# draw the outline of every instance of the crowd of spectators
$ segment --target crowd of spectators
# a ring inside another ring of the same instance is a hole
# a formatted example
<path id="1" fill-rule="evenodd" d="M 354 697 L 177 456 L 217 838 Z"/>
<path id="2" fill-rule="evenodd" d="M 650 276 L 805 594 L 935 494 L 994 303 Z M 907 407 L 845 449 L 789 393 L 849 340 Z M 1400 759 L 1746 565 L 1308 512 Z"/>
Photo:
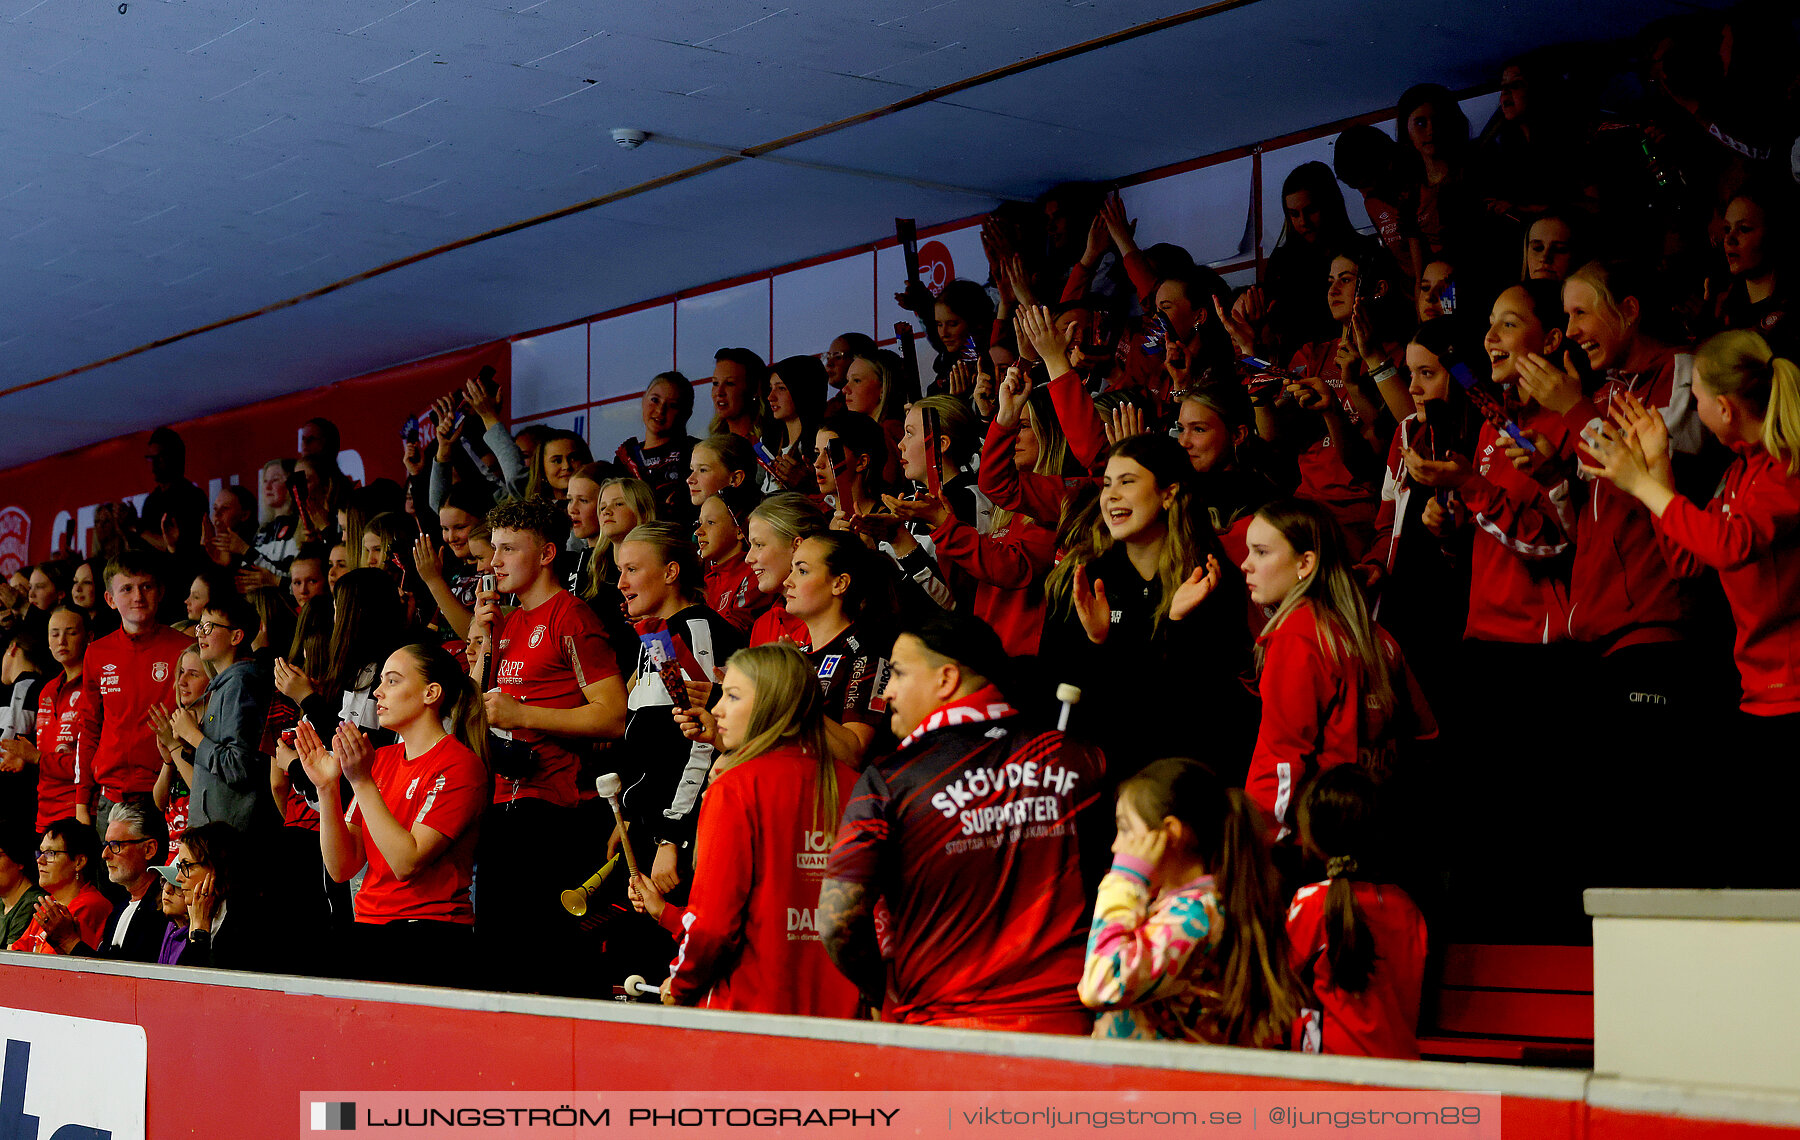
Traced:
<path id="1" fill-rule="evenodd" d="M 1767 810 L 1737 810 L 1736 789 L 1786 803 L 1800 728 L 1800 320 L 1793 312 L 1795 54 L 1791 19 L 1744 9 L 1653 24 L 1636 39 L 1638 74 L 1597 75 L 1555 50 L 1507 62 L 1494 119 L 1475 133 L 1449 90 L 1425 83 L 1403 93 L 1389 131 L 1358 125 L 1280 184 L 1286 224 L 1256 283 L 1233 289 L 1168 234 L 1140 233 L 1115 191 L 1077 184 L 987 220 L 990 278 L 904 294 L 932 351 L 917 366 L 858 331 L 772 364 L 744 347 L 718 350 L 704 410 L 680 372 L 645 378 L 641 435 L 600 449 L 571 431 L 508 427 L 492 375 L 473 376 L 404 433 L 405 482 L 348 480 L 330 421 L 305 424 L 299 450 L 206 503 L 169 428 L 149 437 L 150 497 L 99 511 L 89 560 L 42 562 L 1 585 L 0 927 L 13 950 L 603 997 L 630 972 L 662 979 L 665 1001 L 733 1009 L 1412 1056 L 1430 944 L 1581 939 L 1584 886 L 1800 886 L 1800 869 Z M 1723 804 L 1698 796 L 1697 761 L 1716 740 L 1742 775 Z M 1351 227 L 1343 188 L 1361 196 L 1373 233 Z"/>

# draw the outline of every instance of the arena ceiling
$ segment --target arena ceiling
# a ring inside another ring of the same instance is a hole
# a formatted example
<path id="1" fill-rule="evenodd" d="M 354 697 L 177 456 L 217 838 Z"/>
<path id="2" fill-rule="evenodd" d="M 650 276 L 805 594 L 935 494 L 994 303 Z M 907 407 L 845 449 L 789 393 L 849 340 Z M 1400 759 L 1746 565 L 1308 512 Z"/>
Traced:
<path id="1" fill-rule="evenodd" d="M 1 0 L 0 246 L 5 252 L 0 334 L 0 468 L 153 425 L 207 413 L 876 239 L 897 214 L 930 223 L 964 217 L 1068 179 L 1118 177 L 1387 106 L 1405 86 L 1428 78 L 1458 88 L 1492 81 L 1503 58 L 1541 43 L 1610 39 L 1687 5 L 1658 1 L 1229 0 L 1190 10 L 1151 0 L 635 0 L 299 0 Z M 647 144 L 627 152 L 608 138 L 620 126 L 650 132 Z"/>

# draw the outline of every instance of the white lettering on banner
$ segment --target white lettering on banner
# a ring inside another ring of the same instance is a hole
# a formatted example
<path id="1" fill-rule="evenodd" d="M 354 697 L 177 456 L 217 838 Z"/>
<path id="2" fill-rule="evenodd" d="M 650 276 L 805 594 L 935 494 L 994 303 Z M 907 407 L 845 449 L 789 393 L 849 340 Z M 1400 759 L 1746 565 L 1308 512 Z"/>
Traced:
<path id="1" fill-rule="evenodd" d="M 931 805 L 948 819 L 976 800 L 1007 790 L 1021 788 L 1044 788 L 1066 797 L 1076 785 L 1079 775 L 1075 770 L 1051 764 L 1041 765 L 1034 761 L 1022 763 L 1012 761 L 998 769 L 973 769 L 932 796 Z"/>
<path id="2" fill-rule="evenodd" d="M 147 1037 L 141 1026 L 0 1008 L 0 1038 L 4 1039 L 4 1071 L 0 1078 L 0 1136 L 55 1138 L 62 1140 L 144 1140 L 146 1128 Z"/>
<path id="3" fill-rule="evenodd" d="M 1061 800 L 1054 796 L 1043 796 L 1007 802 L 961 813 L 962 834 L 966 836 L 983 834 L 1000 829 L 1021 826 L 1028 823 L 1054 823 L 1063 813 Z"/>

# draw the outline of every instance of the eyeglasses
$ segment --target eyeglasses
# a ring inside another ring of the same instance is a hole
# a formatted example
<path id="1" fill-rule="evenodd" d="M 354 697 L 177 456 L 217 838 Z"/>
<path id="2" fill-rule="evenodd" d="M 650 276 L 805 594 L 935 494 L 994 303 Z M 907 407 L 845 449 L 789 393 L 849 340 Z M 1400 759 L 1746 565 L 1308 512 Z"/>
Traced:
<path id="1" fill-rule="evenodd" d="M 131 839 L 102 841 L 102 845 L 107 851 L 117 854 L 130 845 L 149 841 L 147 837 L 139 837 Z"/>
<path id="2" fill-rule="evenodd" d="M 175 865 L 178 875 L 184 877 L 192 873 L 195 869 L 203 866 L 203 864 L 187 860 L 179 860 Z"/>
<path id="3" fill-rule="evenodd" d="M 832 351 L 828 351 L 823 355 L 827 361 L 847 360 L 852 358 L 854 354 L 850 352 Z"/>
<path id="4" fill-rule="evenodd" d="M 236 628 L 220 623 L 201 619 L 194 627 L 197 636 L 207 636 L 216 630 L 232 631 Z"/>
<path id="5" fill-rule="evenodd" d="M 49 862 L 60 856 L 64 856 L 69 853 L 64 849 L 50 850 L 40 849 L 36 851 L 36 861 L 40 863 Z"/>

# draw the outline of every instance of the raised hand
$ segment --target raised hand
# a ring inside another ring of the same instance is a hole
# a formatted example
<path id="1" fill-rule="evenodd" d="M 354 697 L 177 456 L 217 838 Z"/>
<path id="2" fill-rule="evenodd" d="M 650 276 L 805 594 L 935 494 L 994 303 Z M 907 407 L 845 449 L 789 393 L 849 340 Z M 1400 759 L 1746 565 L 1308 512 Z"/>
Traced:
<path id="1" fill-rule="evenodd" d="M 1253 324 L 1242 310 L 1247 309 L 1243 301 L 1250 295 L 1248 291 L 1228 312 L 1216 296 L 1213 301 L 1216 314 L 1230 337 L 1235 352 L 1240 356 L 1255 355 L 1255 335 Z M 1174 343 L 1176 338 L 1171 335 L 1170 344 Z M 1259 292 L 1253 287 L 1252 292 Z"/>
<path id="2" fill-rule="evenodd" d="M 1115 445 L 1127 438 L 1147 433 L 1146 418 L 1144 411 L 1132 403 L 1121 403 L 1114 408 L 1109 415 L 1103 417 L 1103 428 L 1109 445 Z"/>
<path id="3" fill-rule="evenodd" d="M 322 795 L 336 796 L 340 771 L 340 767 L 336 759 L 325 747 L 324 743 L 309 721 L 302 719 L 296 727 L 294 748 L 298 755 L 304 772 Z"/>
<path id="4" fill-rule="evenodd" d="M 951 367 L 946 377 L 946 387 L 949 394 L 961 398 L 966 396 L 972 388 L 975 374 L 975 365 L 970 361 L 959 359 Z"/>
<path id="5" fill-rule="evenodd" d="M 433 584 L 444 580 L 442 550 L 428 534 L 421 534 L 414 544 L 413 553 L 415 565 L 422 580 L 428 584 Z"/>
<path id="6" fill-rule="evenodd" d="M 1101 204 L 1098 216 L 1107 229 L 1109 238 L 1114 246 L 1123 255 L 1136 249 L 1135 238 L 1136 222 L 1128 220 L 1121 198 L 1116 191 L 1107 196 Z"/>
<path id="7" fill-rule="evenodd" d="M 1175 621 L 1183 620 L 1210 596 L 1220 583 L 1223 574 L 1217 556 L 1209 555 L 1204 566 L 1196 568 L 1188 578 L 1178 586 L 1171 599 L 1169 618 Z"/>
<path id="8" fill-rule="evenodd" d="M 455 444 L 462 434 L 465 425 L 457 423 L 455 399 L 447 395 L 437 399 L 433 404 L 432 411 L 436 426 L 436 460 L 441 463 L 450 462 Z"/>
<path id="9" fill-rule="evenodd" d="M 1572 370 L 1562 368 L 1540 355 L 1532 353 L 1517 358 L 1518 388 L 1521 396 L 1558 415 L 1564 415 L 1578 403 L 1582 395 L 1580 376 Z"/>
<path id="10" fill-rule="evenodd" d="M 341 722 L 335 735 L 333 755 L 336 759 L 341 775 L 355 787 L 359 787 L 371 778 L 369 767 L 374 755 L 373 750 L 359 727 L 350 720 Z"/>
<path id="11" fill-rule="evenodd" d="M 1033 385 L 1029 369 L 1016 361 L 1008 370 L 999 387 L 995 421 L 1005 427 L 1011 428 L 1019 424 L 1026 404 L 1033 389 Z"/>
<path id="12" fill-rule="evenodd" d="M 1072 596 L 1077 616 L 1090 641 L 1096 644 L 1103 644 L 1110 632 L 1111 620 L 1111 610 L 1103 581 L 1090 580 L 1085 565 L 1077 568 L 1074 577 Z"/>
<path id="13" fill-rule="evenodd" d="M 499 391 L 497 387 L 492 395 L 478 377 L 472 377 L 465 383 L 465 396 L 468 404 L 483 421 L 486 426 L 490 428 L 500 422 L 499 403 L 498 404 Z"/>
<path id="14" fill-rule="evenodd" d="M 1090 225 L 1084 250 L 1080 263 L 1089 270 L 1094 269 L 1113 243 L 1104 215 L 1103 211 L 1096 213 Z"/>
<path id="15" fill-rule="evenodd" d="M 1068 355 L 1069 339 L 1066 333 L 1058 329 L 1055 321 L 1046 307 L 1038 305 L 1027 305 L 1021 307 L 1016 319 L 1039 356 L 1051 369 L 1055 376 L 1068 371 Z"/>
<path id="16" fill-rule="evenodd" d="M 276 658 L 273 667 L 273 677 L 276 689 L 297 705 L 314 694 L 316 690 L 310 678 L 298 668 L 282 658 Z"/>

